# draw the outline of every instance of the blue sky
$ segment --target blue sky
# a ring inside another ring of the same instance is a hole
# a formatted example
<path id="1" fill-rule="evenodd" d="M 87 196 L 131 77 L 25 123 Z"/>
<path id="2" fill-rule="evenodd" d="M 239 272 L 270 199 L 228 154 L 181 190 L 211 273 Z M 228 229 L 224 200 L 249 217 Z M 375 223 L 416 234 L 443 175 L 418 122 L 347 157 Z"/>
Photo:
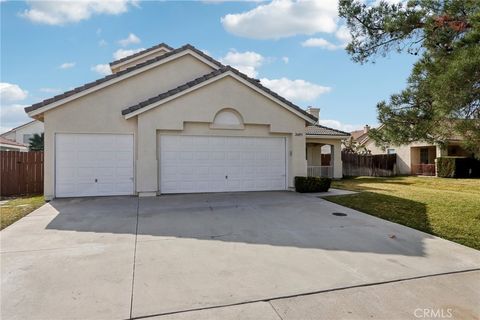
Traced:
<path id="1" fill-rule="evenodd" d="M 39 2 L 1 1 L 1 79 L 2 85 L 1 130 L 4 131 L 29 120 L 23 111 L 23 107 L 101 77 L 108 71 L 106 64 L 125 54 L 163 42 L 175 47 L 190 43 L 215 58 L 261 80 L 266 85 L 304 108 L 310 105 L 321 108 L 320 118 L 323 124 L 347 130 L 361 127 L 365 124 L 376 124 L 376 103 L 403 88 L 414 61 L 413 56 L 393 54 L 385 58 L 379 57 L 375 64 L 360 65 L 353 62 L 343 49 L 349 35 L 336 15 L 336 0 L 297 2 L 288 1 L 262 2 L 230 2 L 214 1 L 192 2 L 150 2 L 122 0 L 107 2 L 89 0 L 81 2 Z"/>

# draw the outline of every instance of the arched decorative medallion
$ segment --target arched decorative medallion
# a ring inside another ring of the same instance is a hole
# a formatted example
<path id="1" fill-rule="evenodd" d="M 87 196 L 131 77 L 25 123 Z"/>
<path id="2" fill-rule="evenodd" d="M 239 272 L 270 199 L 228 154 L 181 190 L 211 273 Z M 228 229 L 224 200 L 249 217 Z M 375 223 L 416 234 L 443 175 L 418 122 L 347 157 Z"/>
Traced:
<path id="1" fill-rule="evenodd" d="M 216 129 L 244 129 L 243 118 L 239 112 L 234 109 L 230 108 L 224 108 L 217 112 L 209 128 Z"/>

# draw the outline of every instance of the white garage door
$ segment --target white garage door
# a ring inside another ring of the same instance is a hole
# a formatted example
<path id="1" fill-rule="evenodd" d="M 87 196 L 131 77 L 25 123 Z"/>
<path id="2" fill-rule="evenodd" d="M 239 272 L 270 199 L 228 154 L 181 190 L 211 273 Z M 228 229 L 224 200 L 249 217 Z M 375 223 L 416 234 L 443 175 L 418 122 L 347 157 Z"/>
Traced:
<path id="1" fill-rule="evenodd" d="M 96 196 L 119 195 L 132 195 L 134 190 L 133 153 L 133 135 L 97 134 L 56 134 L 55 180 L 56 196 L 61 197 Z"/>
<path id="2" fill-rule="evenodd" d="M 169 193 L 243 191 L 286 190 L 286 151 L 285 138 L 220 137 L 194 136 L 161 136 L 159 143 L 160 157 L 160 193 Z"/>

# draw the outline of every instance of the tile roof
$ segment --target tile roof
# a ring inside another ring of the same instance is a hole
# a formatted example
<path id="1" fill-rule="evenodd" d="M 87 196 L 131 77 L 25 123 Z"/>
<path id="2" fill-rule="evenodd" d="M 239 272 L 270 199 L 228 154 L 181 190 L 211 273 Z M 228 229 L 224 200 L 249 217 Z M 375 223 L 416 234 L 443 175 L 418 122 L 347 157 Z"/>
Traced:
<path id="1" fill-rule="evenodd" d="M 351 135 L 354 140 L 356 140 L 362 137 L 365 133 L 363 129 L 359 130 L 357 130 L 350 132 Z"/>
<path id="2" fill-rule="evenodd" d="M 341 136 L 350 136 L 350 133 L 320 125 L 316 125 L 312 126 L 308 126 L 306 129 L 306 134 L 309 135 L 320 135 Z"/>
<path id="3" fill-rule="evenodd" d="M 156 45 L 136 53 L 130 55 L 120 59 L 114 61 L 108 64 L 111 66 L 113 66 L 115 65 L 131 59 L 149 52 L 159 48 L 164 47 L 170 50 L 174 50 L 174 48 L 173 48 L 168 45 L 164 43 L 159 43 L 161 44 Z"/>
<path id="4" fill-rule="evenodd" d="M 117 78 L 123 75 L 169 57 L 186 50 L 191 50 L 200 55 L 204 58 L 211 62 L 219 67 L 224 67 L 221 63 L 202 52 L 191 45 L 187 44 L 162 55 L 123 70 L 92 82 L 88 83 L 48 99 L 42 101 L 25 108 L 25 112 L 29 113 L 35 110 L 50 104 L 64 99 L 78 93 L 91 88 L 99 85 L 112 79 Z"/>
<path id="5" fill-rule="evenodd" d="M 21 147 L 28 147 L 28 145 L 16 142 L 17 141 L 13 141 L 0 136 L 0 144 L 7 145 L 9 145 Z"/>
<path id="6" fill-rule="evenodd" d="M 122 115 L 125 115 L 143 108 L 153 103 L 157 102 L 186 90 L 215 77 L 226 72 L 230 71 L 234 73 L 258 88 L 277 99 L 300 112 L 316 122 L 318 119 L 296 105 L 267 88 L 260 83 L 260 81 L 249 77 L 236 69 L 230 66 L 224 66 L 217 70 L 186 83 L 166 92 L 165 92 L 122 110 Z"/>

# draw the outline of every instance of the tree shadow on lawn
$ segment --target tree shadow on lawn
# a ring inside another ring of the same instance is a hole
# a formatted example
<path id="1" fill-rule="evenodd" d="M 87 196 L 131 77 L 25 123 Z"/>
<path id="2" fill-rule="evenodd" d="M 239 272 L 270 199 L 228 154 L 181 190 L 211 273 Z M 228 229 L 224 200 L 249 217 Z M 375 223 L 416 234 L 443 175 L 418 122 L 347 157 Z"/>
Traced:
<path id="1" fill-rule="evenodd" d="M 351 187 L 358 188 L 364 190 L 369 188 L 373 189 L 371 185 L 374 184 L 380 184 L 397 185 L 408 186 L 413 185 L 417 182 L 407 180 L 412 176 L 396 176 L 394 177 L 345 177 L 338 181 L 339 185 L 346 188 Z M 368 184 L 367 186 L 364 184 Z"/>
<path id="2" fill-rule="evenodd" d="M 302 248 L 416 256 L 424 256 L 424 240 L 431 237 L 423 233 L 362 214 L 320 199 L 291 192 L 270 193 L 261 193 L 182 195 L 172 195 L 149 198 L 119 197 L 80 199 L 60 199 L 49 203 L 58 213 L 48 225 L 47 229 L 116 234 L 133 234 L 151 236 L 151 241 L 160 237 L 183 238 Z M 377 215 L 428 232 L 430 231 L 424 204 L 390 196 L 376 194 L 372 199 L 366 198 L 380 212 L 385 211 L 385 215 Z M 357 195 L 331 197 L 330 201 L 343 202 L 339 199 L 349 199 L 351 206 L 367 211 L 362 204 L 365 200 Z M 339 217 L 331 214 L 335 212 L 346 212 L 347 216 Z M 396 220 L 389 218 L 397 214 Z M 137 226 L 137 205 L 138 207 L 138 229 Z M 411 218 L 416 223 L 408 223 Z"/>
<path id="3" fill-rule="evenodd" d="M 334 196 L 324 197 L 326 200 L 361 211 L 386 220 L 400 224 L 431 234 L 433 233 L 426 211 L 426 205 L 423 203 L 407 199 L 379 193 L 365 191 L 356 194 L 341 196 Z M 375 188 L 364 188 L 367 190 L 378 190 Z"/>

